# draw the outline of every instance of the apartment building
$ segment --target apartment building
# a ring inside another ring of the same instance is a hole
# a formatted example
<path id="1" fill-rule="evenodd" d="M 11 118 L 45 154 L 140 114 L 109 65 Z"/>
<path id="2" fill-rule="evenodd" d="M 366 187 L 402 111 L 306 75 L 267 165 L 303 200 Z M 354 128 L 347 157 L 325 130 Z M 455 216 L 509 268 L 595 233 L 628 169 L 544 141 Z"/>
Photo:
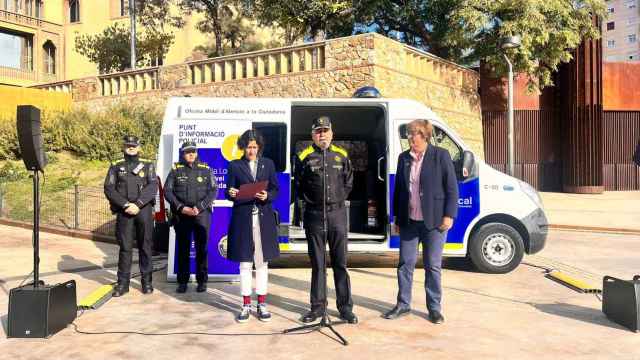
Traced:
<path id="1" fill-rule="evenodd" d="M 608 17 L 604 20 L 602 25 L 603 45 L 603 61 L 622 62 L 640 61 L 640 0 L 608 0 L 606 2 Z"/>

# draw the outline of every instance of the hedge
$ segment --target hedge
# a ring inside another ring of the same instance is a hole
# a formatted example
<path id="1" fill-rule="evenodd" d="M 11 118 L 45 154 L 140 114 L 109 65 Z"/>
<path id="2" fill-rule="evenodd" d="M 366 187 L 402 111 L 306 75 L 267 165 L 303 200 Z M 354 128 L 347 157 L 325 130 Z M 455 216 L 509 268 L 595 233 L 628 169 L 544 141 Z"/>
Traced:
<path id="1" fill-rule="evenodd" d="M 44 147 L 47 152 L 71 151 L 83 159 L 100 160 L 112 160 L 121 157 L 122 138 L 127 134 L 133 134 L 139 137 L 142 144 L 142 156 L 155 159 L 162 123 L 162 112 L 156 108 L 152 108 L 141 106 L 116 105 L 103 111 L 93 112 L 84 108 L 58 113 L 44 112 L 42 120 L 42 126 Z M 5 118 L 0 119 L 0 160 L 13 160 L 21 158 L 17 136 L 16 122 L 15 118 Z"/>

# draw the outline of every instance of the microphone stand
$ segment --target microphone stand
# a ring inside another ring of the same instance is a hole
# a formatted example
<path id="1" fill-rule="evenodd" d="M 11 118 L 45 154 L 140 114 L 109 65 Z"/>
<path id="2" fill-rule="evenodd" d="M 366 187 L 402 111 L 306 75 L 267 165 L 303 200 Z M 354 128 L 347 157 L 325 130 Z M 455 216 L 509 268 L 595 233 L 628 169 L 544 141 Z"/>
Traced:
<path id="1" fill-rule="evenodd" d="M 321 320 L 317 323 L 305 325 L 284 330 L 284 333 L 296 332 L 304 330 L 319 331 L 324 328 L 327 328 L 337 336 L 342 345 L 347 346 L 349 342 L 332 326 L 347 323 L 344 321 L 340 321 L 332 322 L 328 313 L 328 297 L 327 274 L 327 268 L 328 264 L 327 259 L 329 255 L 326 251 L 328 226 L 327 225 L 326 182 L 326 148 L 323 148 L 322 156 L 323 170 L 322 186 L 323 190 L 323 240 L 324 264 L 324 284 L 325 304 L 323 314 Z"/>

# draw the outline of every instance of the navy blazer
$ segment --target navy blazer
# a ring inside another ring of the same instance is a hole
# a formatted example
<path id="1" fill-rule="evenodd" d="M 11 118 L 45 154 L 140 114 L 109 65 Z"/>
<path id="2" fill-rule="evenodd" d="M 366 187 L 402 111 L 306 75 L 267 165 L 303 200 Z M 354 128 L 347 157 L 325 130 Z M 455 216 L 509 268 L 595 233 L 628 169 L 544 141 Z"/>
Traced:
<path id="1" fill-rule="evenodd" d="M 453 218 L 457 217 L 458 201 L 458 186 L 455 171 L 451 157 L 446 149 L 432 145 L 428 145 L 422 165 L 420 177 L 420 194 L 423 219 L 427 229 L 436 229 L 442 224 L 442 218 L 445 216 Z M 393 200 L 393 212 L 396 218 L 396 226 L 407 226 L 409 222 L 409 179 L 411 166 L 413 159 L 408 149 L 399 155 L 395 178 Z"/>
<path id="2" fill-rule="evenodd" d="M 273 161 L 264 157 L 258 157 L 256 179 L 254 180 L 251 174 L 248 162 L 245 158 L 229 162 L 225 195 L 228 200 L 233 201 L 233 207 L 228 232 L 228 246 L 227 259 L 238 262 L 252 262 L 254 249 L 252 226 L 252 210 L 254 205 L 258 207 L 260 223 L 261 241 L 264 261 L 269 261 L 279 256 L 278 232 L 275 212 L 272 207 L 272 203 L 278 196 L 279 186 Z M 265 202 L 256 199 L 242 200 L 236 200 L 230 197 L 228 192 L 231 187 L 239 189 L 242 184 L 258 182 L 268 180 L 267 190 L 268 196 Z"/>

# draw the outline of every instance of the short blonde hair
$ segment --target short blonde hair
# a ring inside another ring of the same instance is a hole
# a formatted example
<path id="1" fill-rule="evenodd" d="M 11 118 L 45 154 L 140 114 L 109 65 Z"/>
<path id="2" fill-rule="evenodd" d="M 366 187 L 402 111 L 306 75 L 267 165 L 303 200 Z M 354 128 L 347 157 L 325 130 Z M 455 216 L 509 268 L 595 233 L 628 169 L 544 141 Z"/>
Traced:
<path id="1" fill-rule="evenodd" d="M 432 136 L 433 131 L 433 127 L 430 121 L 422 119 L 416 119 L 407 124 L 407 133 L 412 132 L 418 132 L 422 134 L 425 139 L 429 140 Z"/>

